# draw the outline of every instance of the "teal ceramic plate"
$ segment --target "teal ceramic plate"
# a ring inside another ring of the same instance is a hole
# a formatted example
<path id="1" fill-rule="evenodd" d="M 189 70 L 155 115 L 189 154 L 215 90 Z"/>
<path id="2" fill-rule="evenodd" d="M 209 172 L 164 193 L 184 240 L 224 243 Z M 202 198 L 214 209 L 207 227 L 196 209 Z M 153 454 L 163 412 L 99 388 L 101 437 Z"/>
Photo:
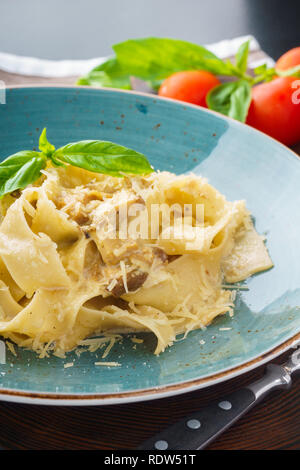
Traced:
<path id="1" fill-rule="evenodd" d="M 39 359 L 29 351 L 17 350 L 17 358 L 7 351 L 6 364 L 0 365 L 0 397 L 5 400 L 51 404 L 108 404 L 162 397 L 207 386 L 242 373 L 270 359 L 295 343 L 300 331 L 300 219 L 299 202 L 300 162 L 297 156 L 279 143 L 249 127 L 198 107 L 136 93 L 75 87 L 29 87 L 7 89 L 6 104 L 0 106 L 0 156 L 3 158 L 19 150 L 36 148 L 40 131 L 46 126 L 49 139 L 58 147 L 68 142 L 85 139 L 100 139 L 113 141 L 145 153 L 155 168 L 180 173 L 191 171 L 206 176 L 210 182 L 230 199 L 246 199 L 248 207 L 254 216 L 257 230 L 267 235 L 267 246 L 275 265 L 273 269 L 253 277 L 248 281 L 249 290 L 238 294 L 234 318 L 224 315 L 218 318 L 204 331 L 192 331 L 184 341 L 179 341 L 158 357 L 153 355 L 154 339 L 150 334 L 137 335 L 144 339 L 143 344 L 135 344 L 128 337 L 110 352 L 109 360 L 121 363 L 120 367 L 105 368 L 93 365 L 99 358 L 87 351 L 79 357 L 71 352 L 65 360 L 54 357 Z M 64 363 L 74 361 L 74 367 L 64 369 Z"/>

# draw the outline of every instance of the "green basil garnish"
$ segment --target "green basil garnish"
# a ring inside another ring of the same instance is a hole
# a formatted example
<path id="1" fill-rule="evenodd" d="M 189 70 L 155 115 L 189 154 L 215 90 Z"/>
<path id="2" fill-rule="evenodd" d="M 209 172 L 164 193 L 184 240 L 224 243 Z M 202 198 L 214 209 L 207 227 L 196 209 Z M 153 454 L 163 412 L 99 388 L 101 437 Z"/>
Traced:
<path id="1" fill-rule="evenodd" d="M 43 154 L 50 158 L 53 153 L 54 153 L 55 149 L 54 145 L 53 145 L 47 140 L 46 129 L 47 128 L 44 128 L 40 136 L 39 141 L 39 148 Z"/>
<path id="2" fill-rule="evenodd" d="M 94 172 L 121 177 L 125 175 L 145 175 L 154 171 L 147 159 L 144 155 L 128 148 L 111 142 L 99 141 L 82 141 L 69 144 L 56 150 L 54 146 L 47 140 L 46 129 L 44 129 L 39 140 L 39 147 L 41 152 L 24 150 L 10 156 L 0 163 L 0 198 L 18 189 L 23 189 L 28 185 L 36 182 L 41 175 L 41 170 L 45 168 L 49 159 L 56 166 L 62 166 L 68 164 Z"/>
<path id="3" fill-rule="evenodd" d="M 113 46 L 116 56 L 107 60 L 105 63 L 95 68 L 87 75 L 79 79 L 77 84 L 81 85 L 102 86 L 106 86 L 118 88 L 130 88 L 130 76 L 134 76 L 147 81 L 154 89 L 158 88 L 161 82 L 170 75 L 175 72 L 186 70 L 206 70 L 212 73 L 220 75 L 235 75 L 235 66 L 229 62 L 225 63 L 214 54 L 204 47 L 185 41 L 170 39 L 150 37 L 143 39 L 133 39 L 117 44 Z"/>
<path id="4" fill-rule="evenodd" d="M 235 82 L 230 82 L 217 86 L 208 93 L 207 98 L 207 103 L 210 109 L 217 111 L 242 122 L 246 119 L 251 100 L 251 86 L 246 80 L 240 80 Z"/>
<path id="5" fill-rule="evenodd" d="M 27 185 L 32 183 L 40 177 L 40 172 L 46 165 L 47 158 L 42 153 L 31 151 L 21 151 L 9 157 L 0 163 L 0 197 L 1 197 L 18 189 L 24 189 Z"/>
<path id="6" fill-rule="evenodd" d="M 93 69 L 87 76 L 80 78 L 77 82 L 78 85 L 83 85 L 108 87 L 124 89 L 130 89 L 130 77 L 127 70 L 122 67 L 119 63 L 116 58 L 111 58 L 106 61 L 102 64 Z"/>
<path id="7" fill-rule="evenodd" d="M 119 177 L 125 174 L 137 175 L 142 174 L 148 174 L 154 171 L 146 157 L 142 154 L 128 148 L 109 142 L 87 140 L 69 144 L 59 149 L 54 153 L 54 157 L 61 161 L 90 171 Z"/>
<path id="8" fill-rule="evenodd" d="M 291 76 L 296 78 L 300 78 L 300 65 L 298 65 L 296 66 L 286 70 L 281 70 L 277 69 L 275 70 L 277 75 L 281 77 L 289 77 Z"/>
<path id="9" fill-rule="evenodd" d="M 240 70 L 242 74 L 246 73 L 247 69 L 248 58 L 249 52 L 250 41 L 249 40 L 245 42 L 239 47 L 239 48 L 235 57 L 236 61 L 236 67 Z"/>

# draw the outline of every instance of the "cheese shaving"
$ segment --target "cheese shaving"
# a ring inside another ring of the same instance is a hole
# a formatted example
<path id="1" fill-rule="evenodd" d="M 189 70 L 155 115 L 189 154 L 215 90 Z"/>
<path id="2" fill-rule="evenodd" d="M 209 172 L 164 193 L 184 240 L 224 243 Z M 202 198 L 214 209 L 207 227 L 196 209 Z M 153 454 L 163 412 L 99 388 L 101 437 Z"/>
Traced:
<path id="1" fill-rule="evenodd" d="M 115 367 L 117 367 L 121 366 L 121 364 L 117 362 L 95 362 L 94 365 L 97 366 Z"/>

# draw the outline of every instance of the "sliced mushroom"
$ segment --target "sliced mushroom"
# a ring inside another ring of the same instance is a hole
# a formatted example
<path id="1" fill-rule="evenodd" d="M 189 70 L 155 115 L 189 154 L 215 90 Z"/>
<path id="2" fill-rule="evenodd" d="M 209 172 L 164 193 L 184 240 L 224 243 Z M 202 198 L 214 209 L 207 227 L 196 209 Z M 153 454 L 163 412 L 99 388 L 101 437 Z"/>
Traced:
<path id="1" fill-rule="evenodd" d="M 167 255 L 168 264 L 169 263 L 170 263 L 174 261 L 180 257 L 182 255 Z"/>
<path id="2" fill-rule="evenodd" d="M 168 262 L 168 256 L 165 251 L 161 248 L 157 247 L 158 248 L 154 248 L 154 251 L 153 249 L 155 255 L 159 257 L 162 262 L 164 263 Z"/>
<path id="3" fill-rule="evenodd" d="M 143 285 L 146 280 L 148 276 L 148 273 L 140 271 L 141 270 L 136 270 L 129 272 L 127 275 L 127 288 L 129 292 L 131 292 L 135 291 Z M 124 287 L 123 277 L 121 277 L 117 279 L 117 283 L 110 292 L 114 297 L 118 298 L 122 295 L 126 293 L 125 286 Z"/>

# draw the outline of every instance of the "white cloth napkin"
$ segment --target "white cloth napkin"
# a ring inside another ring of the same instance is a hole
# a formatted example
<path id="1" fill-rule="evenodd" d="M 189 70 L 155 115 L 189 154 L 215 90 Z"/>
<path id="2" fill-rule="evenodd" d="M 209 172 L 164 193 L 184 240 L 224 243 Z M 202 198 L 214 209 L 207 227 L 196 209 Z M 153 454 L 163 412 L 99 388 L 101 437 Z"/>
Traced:
<path id="1" fill-rule="evenodd" d="M 87 73 L 93 68 L 106 60 L 106 57 L 99 57 L 86 60 L 48 60 L 31 57 L 19 56 L 11 54 L 0 52 L 0 69 L 7 72 L 30 76 L 47 77 L 63 77 L 83 75 Z M 250 39 L 250 52 L 260 51 L 260 46 L 257 40 L 252 36 L 248 35 L 228 40 L 224 40 L 217 43 L 207 45 L 206 47 L 222 59 L 232 56 L 236 53 L 239 46 L 245 41 Z M 271 67 L 274 63 L 270 57 L 265 56 L 249 63 L 252 68 L 266 62 Z"/>

